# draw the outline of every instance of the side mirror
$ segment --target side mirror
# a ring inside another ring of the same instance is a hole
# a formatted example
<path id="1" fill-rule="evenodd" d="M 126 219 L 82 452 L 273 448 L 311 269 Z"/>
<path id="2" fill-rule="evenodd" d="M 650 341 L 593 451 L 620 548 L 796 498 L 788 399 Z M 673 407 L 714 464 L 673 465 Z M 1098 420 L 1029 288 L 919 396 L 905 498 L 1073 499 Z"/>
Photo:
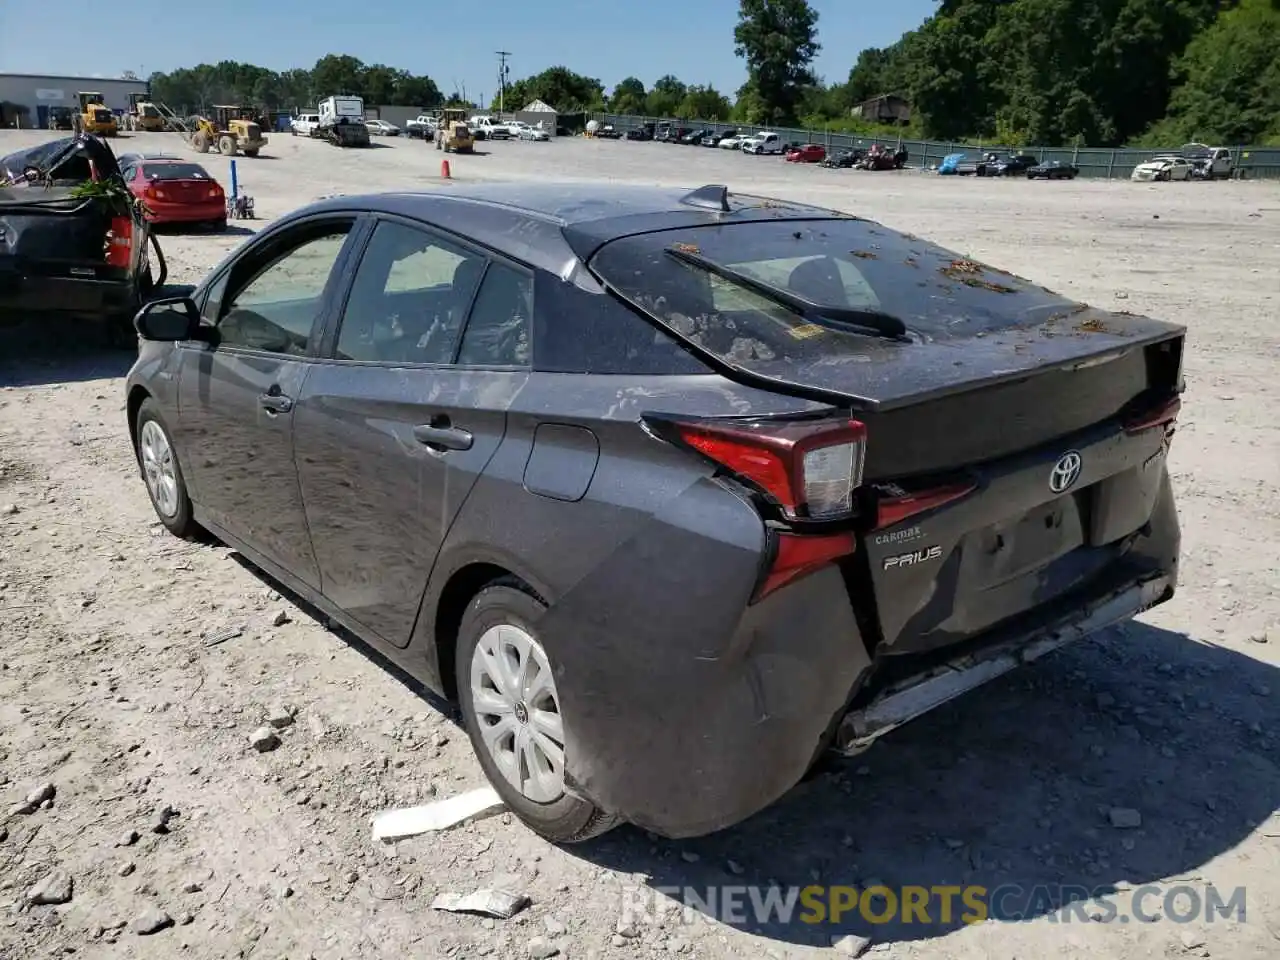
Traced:
<path id="1" fill-rule="evenodd" d="M 200 314 L 193 300 L 188 297 L 177 297 L 153 301 L 144 305 L 134 317 L 134 327 L 144 340 L 152 341 L 173 342 L 195 339 L 200 322 Z"/>

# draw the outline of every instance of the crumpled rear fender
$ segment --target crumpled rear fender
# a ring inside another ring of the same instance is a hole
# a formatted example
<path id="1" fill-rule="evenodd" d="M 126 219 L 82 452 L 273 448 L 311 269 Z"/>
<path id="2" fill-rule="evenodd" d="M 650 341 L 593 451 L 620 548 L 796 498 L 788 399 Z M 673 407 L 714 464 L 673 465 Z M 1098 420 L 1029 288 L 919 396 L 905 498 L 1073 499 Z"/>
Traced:
<path id="1" fill-rule="evenodd" d="M 669 837 L 700 835 L 731 825 L 770 805 L 801 778 L 868 663 L 841 572 L 833 565 L 748 606 L 767 549 L 764 525 L 752 507 L 710 478 L 694 483 L 614 550 L 595 570 L 554 601 L 539 624 L 539 634 L 556 666 L 556 680 L 566 727 L 566 777 L 572 789 L 638 825 Z"/>

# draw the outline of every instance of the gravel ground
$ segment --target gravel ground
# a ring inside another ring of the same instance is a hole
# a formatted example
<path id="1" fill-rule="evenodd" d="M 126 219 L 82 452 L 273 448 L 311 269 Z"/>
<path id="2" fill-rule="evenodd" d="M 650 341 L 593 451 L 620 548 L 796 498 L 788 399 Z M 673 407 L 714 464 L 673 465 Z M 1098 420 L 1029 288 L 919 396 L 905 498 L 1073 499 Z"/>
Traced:
<path id="1" fill-rule="evenodd" d="M 1178 598 L 1129 625 L 1077 645 L 897 731 L 861 757 L 834 765 L 752 822 L 715 836 L 675 845 L 624 827 L 587 846 L 558 850 L 502 814 L 432 837 L 376 848 L 368 833 L 372 813 L 482 784 L 463 731 L 411 683 L 298 606 L 223 547 L 182 543 L 161 533 L 133 464 L 123 417 L 126 356 L 94 351 L 91 338 L 49 323 L 0 334 L 0 792 L 0 956 L 323 958 L 592 956 L 799 957 L 851 954 L 922 958 L 1160 957 L 1273 958 L 1280 952 L 1280 743 L 1277 739 L 1280 636 L 1280 195 L 1275 184 L 1024 183 L 816 169 L 708 150 L 621 141 L 484 144 L 479 156 L 449 156 L 456 183 L 474 178 L 583 179 L 698 185 L 709 182 L 841 207 L 925 236 L 1085 300 L 1177 321 L 1189 326 L 1186 405 L 1171 460 L 1183 526 L 1184 559 Z M 927 922 L 871 924 L 854 912 L 835 926 L 799 922 L 715 923 L 674 911 L 627 925 L 624 891 L 667 886 L 865 884 L 1020 886 L 979 925 L 931 912 Z M 379 142 L 376 149 L 353 152 L 274 134 L 266 157 L 238 161 L 240 179 L 266 219 L 327 194 L 440 187 L 440 153 L 419 142 Z M 1245 889 L 1245 918 L 1171 920 L 1158 893 L 1142 903 L 1151 923 L 1129 916 L 1134 887 Z M 431 910 L 433 897 L 491 885 L 529 896 L 532 905 L 505 922 Z M 244 235 L 163 236 L 174 283 L 194 283 Z M 1118 915 L 1095 903 L 1074 914 L 1057 911 L 1070 889 L 1114 889 Z M 190 153 L 175 138 L 140 134 L 115 147 Z M 280 725 L 278 749 L 256 753 L 248 737 L 271 718 Z M 3 131 L 0 155 L 37 141 L 38 134 Z M 243 633 L 214 646 L 201 639 L 229 626 Z M 207 166 L 226 183 L 227 161 L 212 156 Z"/>

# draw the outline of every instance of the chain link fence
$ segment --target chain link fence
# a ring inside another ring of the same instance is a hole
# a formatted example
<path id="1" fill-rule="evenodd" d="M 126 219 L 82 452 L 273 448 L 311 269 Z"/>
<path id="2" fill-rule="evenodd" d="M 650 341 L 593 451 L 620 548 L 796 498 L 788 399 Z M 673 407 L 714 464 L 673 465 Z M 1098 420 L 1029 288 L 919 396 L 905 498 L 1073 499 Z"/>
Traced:
<path id="1" fill-rule="evenodd" d="M 605 114 L 594 114 L 592 118 L 619 131 L 639 128 L 646 123 L 678 125 L 696 130 L 710 129 L 720 133 L 731 130 L 751 134 L 766 130 L 778 133 L 784 142 L 813 143 L 822 145 L 828 152 L 869 147 L 876 142 L 895 151 L 905 149 L 908 154 L 908 166 L 923 169 L 935 168 L 948 154 L 963 153 L 978 159 L 988 152 L 1030 154 L 1042 162 L 1057 160 L 1071 163 L 1079 169 L 1081 177 L 1128 178 L 1135 166 L 1158 155 L 1179 151 L 1179 147 L 1152 149 L 1072 147 L 1015 147 L 989 142 L 950 142 L 880 137 L 793 128 L 766 127 L 719 122 Z M 1230 146 L 1236 177 L 1252 179 L 1280 179 L 1280 147 Z"/>

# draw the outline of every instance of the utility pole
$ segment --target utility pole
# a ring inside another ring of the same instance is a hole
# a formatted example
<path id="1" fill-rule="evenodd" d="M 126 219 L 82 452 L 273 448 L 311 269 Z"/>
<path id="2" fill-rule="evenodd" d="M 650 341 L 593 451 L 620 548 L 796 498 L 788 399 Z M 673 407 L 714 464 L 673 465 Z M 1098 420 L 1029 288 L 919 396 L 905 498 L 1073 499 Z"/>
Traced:
<path id="1" fill-rule="evenodd" d="M 505 88 L 509 71 L 506 61 L 512 55 L 509 51 L 499 51 L 495 52 L 499 58 L 499 112 L 500 118 L 505 110 Z"/>

